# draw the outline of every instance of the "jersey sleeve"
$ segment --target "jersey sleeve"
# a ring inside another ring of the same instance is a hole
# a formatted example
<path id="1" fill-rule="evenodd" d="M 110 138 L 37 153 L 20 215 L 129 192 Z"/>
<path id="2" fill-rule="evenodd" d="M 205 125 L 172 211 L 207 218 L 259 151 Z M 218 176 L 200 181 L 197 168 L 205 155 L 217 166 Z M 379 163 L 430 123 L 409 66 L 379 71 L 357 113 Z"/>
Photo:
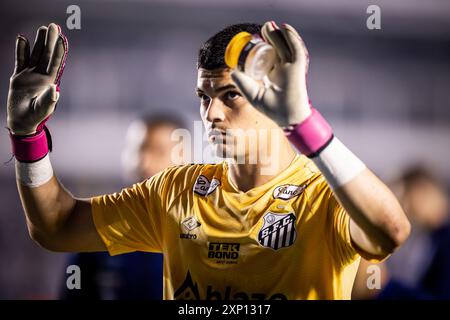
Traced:
<path id="1" fill-rule="evenodd" d="M 358 255 L 367 260 L 374 263 L 378 263 L 386 259 L 390 255 L 382 256 L 378 256 L 372 255 L 359 248 L 352 240 L 350 232 L 350 222 L 351 218 L 336 198 L 330 187 L 327 185 L 326 197 L 328 200 L 328 218 L 327 216 L 329 231 L 332 236 L 330 240 L 331 248 L 336 254 L 338 260 L 344 265 L 345 265 L 353 261 Z"/>
<path id="2" fill-rule="evenodd" d="M 345 210 L 337 200 L 329 187 L 327 186 L 327 216 L 327 231 L 330 235 L 329 240 L 330 247 L 337 259 L 342 265 L 346 265 L 352 262 L 357 258 L 359 253 L 352 242 L 350 232 L 350 217 Z"/>
<path id="3" fill-rule="evenodd" d="M 345 210 L 336 199 L 330 187 L 318 168 L 311 164 L 310 168 L 314 175 L 311 178 L 305 191 L 307 195 L 309 204 L 309 209 L 312 214 L 317 215 L 321 225 L 321 232 L 323 232 L 323 237 L 336 264 L 342 267 L 346 266 L 359 258 L 358 253 L 352 242 L 350 232 L 350 217 Z"/>
<path id="4" fill-rule="evenodd" d="M 119 192 L 107 195 L 103 195 L 91 198 L 92 212 L 95 226 L 109 253 L 113 255 L 136 251 L 157 252 L 162 252 L 163 244 L 163 236 L 166 210 L 163 199 L 166 190 L 165 171 L 153 176 L 153 177 L 123 189 Z"/>

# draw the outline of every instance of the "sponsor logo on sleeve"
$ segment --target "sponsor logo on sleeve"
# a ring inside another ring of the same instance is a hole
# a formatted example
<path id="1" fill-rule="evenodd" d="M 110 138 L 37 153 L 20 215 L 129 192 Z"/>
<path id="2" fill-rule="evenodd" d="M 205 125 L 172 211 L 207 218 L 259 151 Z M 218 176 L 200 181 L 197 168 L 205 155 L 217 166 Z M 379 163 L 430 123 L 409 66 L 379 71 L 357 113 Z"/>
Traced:
<path id="1" fill-rule="evenodd" d="M 206 196 L 214 192 L 216 188 L 220 185 L 220 181 L 218 179 L 214 178 L 210 182 L 206 176 L 200 175 L 197 179 L 194 185 L 194 192 L 202 196 Z"/>

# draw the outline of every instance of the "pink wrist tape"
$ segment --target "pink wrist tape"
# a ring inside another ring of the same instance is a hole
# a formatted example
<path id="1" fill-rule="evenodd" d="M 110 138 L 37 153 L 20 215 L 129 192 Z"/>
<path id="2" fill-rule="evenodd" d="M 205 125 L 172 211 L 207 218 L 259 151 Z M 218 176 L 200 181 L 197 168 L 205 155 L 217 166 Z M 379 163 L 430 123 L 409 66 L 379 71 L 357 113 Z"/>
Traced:
<path id="1" fill-rule="evenodd" d="M 311 158 L 319 154 L 331 141 L 333 137 L 333 133 L 331 128 L 327 121 L 326 121 L 316 109 L 312 108 L 311 107 L 312 113 L 309 117 L 299 124 L 296 125 L 288 137 L 288 138 L 301 153 Z"/>
<path id="2" fill-rule="evenodd" d="M 28 136 L 19 136 L 11 134 L 10 133 L 10 137 L 12 145 L 12 149 L 13 153 L 18 161 L 23 162 L 34 162 L 39 160 L 45 157 L 51 149 L 51 137 L 47 127 L 44 125 L 43 129 L 32 135 Z"/>

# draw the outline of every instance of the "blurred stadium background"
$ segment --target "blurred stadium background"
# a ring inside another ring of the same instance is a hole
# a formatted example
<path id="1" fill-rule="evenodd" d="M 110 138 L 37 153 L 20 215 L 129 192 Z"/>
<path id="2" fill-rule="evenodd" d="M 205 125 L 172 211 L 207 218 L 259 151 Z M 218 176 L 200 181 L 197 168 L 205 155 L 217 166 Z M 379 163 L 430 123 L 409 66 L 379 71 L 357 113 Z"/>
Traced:
<path id="1" fill-rule="evenodd" d="M 201 42 L 226 25 L 239 22 L 263 22 L 269 20 L 290 23 L 300 31 L 307 45 L 311 58 L 308 78 L 310 98 L 335 128 L 335 133 L 381 177 L 388 181 L 410 164 L 422 162 L 448 184 L 450 180 L 450 2 L 439 0 L 364 1 L 350 0 L 253 0 L 249 1 L 169 0 L 136 0 L 124 2 L 108 0 L 43 1 L 1 0 L 0 5 L 1 26 L 0 31 L 0 97 L 5 109 L 0 114 L 1 122 L 6 126 L 6 100 L 9 78 L 13 69 L 15 37 L 19 32 L 34 40 L 36 27 L 53 22 L 60 24 L 68 38 L 70 47 L 68 61 L 62 83 L 62 94 L 56 114 L 49 123 L 53 136 L 54 150 L 51 157 L 55 170 L 63 184 L 77 196 L 87 196 L 116 191 L 125 185 L 120 159 L 127 127 L 134 118 L 149 110 L 164 110 L 184 116 L 191 123 L 199 119 L 197 98 L 194 93 L 196 74 L 196 54 Z M 29 240 L 15 185 L 14 161 L 4 164 L 11 158 L 8 134 L 5 128 L 0 141 L 0 299 L 27 298 L 56 298 L 59 283 L 64 276 L 65 254 L 48 253 Z M 381 7 L 381 30 L 368 30 L 366 26 L 367 8 L 371 3 Z M 81 9 L 81 30 L 66 29 L 67 7 L 76 3 Z"/>

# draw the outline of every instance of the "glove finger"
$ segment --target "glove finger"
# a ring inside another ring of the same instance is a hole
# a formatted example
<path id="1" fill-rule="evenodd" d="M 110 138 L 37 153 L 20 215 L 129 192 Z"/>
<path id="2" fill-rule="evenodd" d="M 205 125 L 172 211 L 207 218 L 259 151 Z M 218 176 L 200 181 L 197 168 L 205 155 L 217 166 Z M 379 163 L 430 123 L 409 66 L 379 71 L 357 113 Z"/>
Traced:
<path id="1" fill-rule="evenodd" d="M 294 28 L 288 24 L 284 24 L 281 30 L 288 45 L 290 50 L 293 63 L 298 62 L 305 62 L 307 67 L 309 59 L 309 55 L 306 47 L 303 40 Z"/>
<path id="2" fill-rule="evenodd" d="M 56 84 L 52 84 L 47 87 L 36 99 L 34 105 L 34 112 L 36 120 L 40 122 L 49 116 L 55 110 L 56 104 L 59 98 L 59 92 L 57 92 Z"/>
<path id="3" fill-rule="evenodd" d="M 16 74 L 20 72 L 25 68 L 28 66 L 29 61 L 30 49 L 28 41 L 24 36 L 20 35 L 19 35 L 16 40 L 16 48 L 15 52 L 16 54 L 15 67 L 14 74 Z"/>
<path id="4" fill-rule="evenodd" d="M 29 67 L 33 67 L 37 65 L 39 61 L 45 44 L 45 40 L 47 31 L 47 27 L 43 26 L 41 26 L 38 30 L 36 36 L 35 41 L 31 55 L 30 60 Z"/>
<path id="5" fill-rule="evenodd" d="M 55 83 L 59 86 L 61 76 L 64 69 L 65 64 L 68 50 L 67 40 L 63 34 L 61 33 L 58 38 L 50 60 L 48 65 L 47 72 L 51 77 L 55 79 Z"/>
<path id="6" fill-rule="evenodd" d="M 259 98 L 258 97 L 262 88 L 260 84 L 255 80 L 243 72 L 238 70 L 234 70 L 231 74 L 231 78 L 244 96 L 248 101 L 254 105 L 257 104 Z"/>
<path id="7" fill-rule="evenodd" d="M 42 73 L 46 73 L 47 72 L 47 68 L 53 51 L 54 51 L 55 47 L 59 34 L 59 28 L 56 24 L 52 23 L 48 27 L 47 31 L 44 48 L 43 47 L 42 53 L 37 66 L 38 70 Z"/>
<path id="8" fill-rule="evenodd" d="M 263 26 L 261 30 L 261 34 L 266 42 L 272 45 L 276 51 L 281 63 L 290 62 L 292 59 L 290 50 L 286 40 L 283 34 L 274 21 L 269 21 L 271 22 L 266 22 Z"/>

